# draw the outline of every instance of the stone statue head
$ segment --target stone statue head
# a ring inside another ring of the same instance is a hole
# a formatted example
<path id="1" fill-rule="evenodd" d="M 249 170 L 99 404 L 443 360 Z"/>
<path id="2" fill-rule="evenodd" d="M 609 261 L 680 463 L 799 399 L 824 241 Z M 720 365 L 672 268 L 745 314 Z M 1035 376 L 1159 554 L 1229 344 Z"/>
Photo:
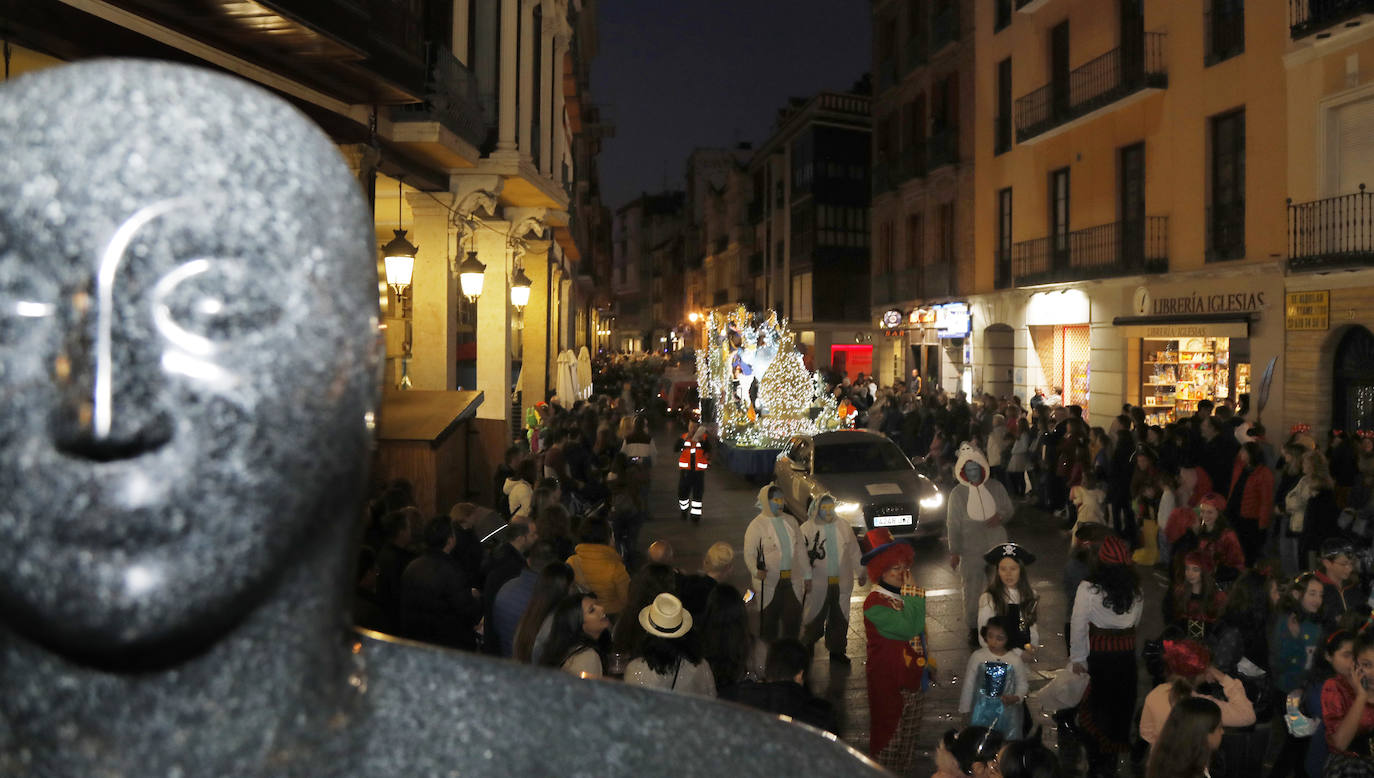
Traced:
<path id="1" fill-rule="evenodd" d="M 304 545 L 354 518 L 379 382 L 377 337 L 378 285 L 369 213 L 343 159 L 324 133 L 286 103 L 237 78 L 180 66 L 134 61 L 92 61 L 22 76 L 0 87 L 0 393 L 7 409 L 0 421 L 0 620 L 37 642 L 75 656 L 118 657 L 211 641 L 249 612 Z"/>

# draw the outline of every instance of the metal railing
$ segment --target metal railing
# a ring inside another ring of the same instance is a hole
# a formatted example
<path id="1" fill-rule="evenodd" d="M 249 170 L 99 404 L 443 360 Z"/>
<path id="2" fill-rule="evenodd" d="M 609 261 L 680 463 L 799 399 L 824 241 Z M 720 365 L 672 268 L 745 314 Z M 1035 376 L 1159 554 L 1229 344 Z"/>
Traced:
<path id="1" fill-rule="evenodd" d="M 416 121 L 436 121 L 474 146 L 481 146 L 487 134 L 487 123 L 480 101 L 476 77 L 448 48 L 430 43 L 427 47 L 426 61 L 427 69 L 425 102 L 393 107 L 392 119 L 397 122 Z"/>
<path id="2" fill-rule="evenodd" d="M 1168 270 L 1168 233 L 1166 216 L 1152 216 L 1139 220 L 1119 221 L 1070 232 L 1065 235 L 1039 238 L 1012 244 L 1011 271 L 1016 285 L 1021 286 L 1122 276 L 1146 273 L 1162 273 Z"/>
<path id="3" fill-rule="evenodd" d="M 1009 151 L 1012 145 L 1012 125 L 1010 116 L 998 116 L 994 118 L 994 155 L 1001 154 Z"/>
<path id="4" fill-rule="evenodd" d="M 1245 202 L 1241 200 L 1234 202 L 1210 205 L 1206 211 L 1206 242 L 1205 261 L 1210 262 L 1235 260 L 1245 257 Z"/>
<path id="5" fill-rule="evenodd" d="M 958 155 L 957 142 L 958 130 L 957 126 L 951 125 L 936 131 L 931 134 L 927 141 L 927 160 L 928 170 L 932 171 L 946 165 L 958 162 Z"/>
<path id="6" fill-rule="evenodd" d="M 1243 53 L 1245 45 L 1244 26 L 1244 7 L 1241 0 L 1213 0 L 1212 7 L 1205 13 L 1206 47 L 1204 63 L 1209 66 Z"/>
<path id="7" fill-rule="evenodd" d="M 937 52 L 945 46 L 958 40 L 960 33 L 958 9 L 960 0 L 950 0 L 943 10 L 933 15 L 930 20 L 931 40 L 931 52 Z"/>
<path id="8" fill-rule="evenodd" d="M 1287 204 L 1289 237 L 1288 264 L 1290 271 L 1300 271 L 1374 266 L 1374 196 L 1362 183 L 1356 193 L 1295 204 L 1290 199 Z"/>
<path id="9" fill-rule="evenodd" d="M 1289 15 L 1290 37 L 1295 40 L 1311 35 L 1350 20 L 1354 17 L 1366 13 L 1374 13 L 1374 0 L 1289 0 Z"/>
<path id="10" fill-rule="evenodd" d="M 904 43 L 902 61 L 903 73 L 907 73 L 928 62 L 928 49 L 924 35 L 913 35 Z"/>
<path id="11" fill-rule="evenodd" d="M 1070 72 L 1066 83 L 1050 83 L 1018 99 L 1015 105 L 1016 136 L 1019 143 L 1145 89 L 1167 87 L 1167 71 L 1164 59 L 1166 33 L 1153 32 L 1144 34 L 1141 40 L 1132 42 L 1111 50 Z"/>

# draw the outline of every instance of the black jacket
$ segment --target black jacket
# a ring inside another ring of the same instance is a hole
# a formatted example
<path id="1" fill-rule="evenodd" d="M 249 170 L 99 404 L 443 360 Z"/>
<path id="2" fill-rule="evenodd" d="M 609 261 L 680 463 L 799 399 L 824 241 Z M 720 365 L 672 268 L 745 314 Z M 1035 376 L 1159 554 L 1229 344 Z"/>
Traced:
<path id="1" fill-rule="evenodd" d="M 762 711 L 789 716 L 793 719 L 832 733 L 838 733 L 836 714 L 831 703 L 814 695 L 802 685 L 791 681 L 765 682 L 752 682 L 746 681 L 722 690 L 721 697 Z"/>
<path id="2" fill-rule="evenodd" d="M 401 605 L 402 634 L 408 638 L 450 647 L 471 650 L 477 647 L 476 625 L 482 614 L 480 603 L 472 595 L 467 579 L 458 563 L 442 551 L 430 551 L 410 563 L 402 576 Z"/>

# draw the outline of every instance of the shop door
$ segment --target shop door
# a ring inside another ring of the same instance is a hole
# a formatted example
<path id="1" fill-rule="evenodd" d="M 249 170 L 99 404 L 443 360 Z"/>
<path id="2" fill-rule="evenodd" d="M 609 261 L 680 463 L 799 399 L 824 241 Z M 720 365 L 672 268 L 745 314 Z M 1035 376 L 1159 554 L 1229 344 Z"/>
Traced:
<path id="1" fill-rule="evenodd" d="M 1127 270 L 1137 272 L 1143 271 L 1145 252 L 1144 143 L 1138 143 L 1122 149 L 1120 155 L 1120 254 L 1119 259 Z"/>
<path id="2" fill-rule="evenodd" d="M 1346 333 L 1340 341 L 1336 350 L 1333 370 L 1332 427 L 1345 430 L 1374 430 L 1374 335 L 1366 328 L 1357 326 Z"/>
<path id="3" fill-rule="evenodd" d="M 1065 406 L 1078 405 L 1082 407 L 1086 419 L 1089 400 L 1090 378 L 1090 327 L 1086 325 L 1063 326 L 1063 342 L 1062 353 L 1064 358 L 1062 384 L 1064 390 L 1063 399 Z"/>

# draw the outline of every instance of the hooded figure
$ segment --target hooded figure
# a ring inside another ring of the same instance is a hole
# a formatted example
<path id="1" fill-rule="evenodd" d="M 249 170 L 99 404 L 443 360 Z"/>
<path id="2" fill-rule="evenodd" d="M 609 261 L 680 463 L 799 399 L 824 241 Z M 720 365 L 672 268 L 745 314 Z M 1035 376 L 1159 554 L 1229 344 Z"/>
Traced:
<path id="1" fill-rule="evenodd" d="M 800 530 L 808 561 L 811 579 L 817 582 L 817 589 L 806 601 L 803 616 L 802 644 L 810 647 L 824 634 L 827 648 L 832 662 L 848 665 L 849 661 L 846 656 L 850 598 L 856 574 L 861 585 L 866 584 L 866 574 L 860 561 L 861 552 L 857 538 L 848 525 L 836 521 L 836 500 L 828 493 L 813 500 L 808 509 L 808 521 L 802 524 Z"/>
<path id="2" fill-rule="evenodd" d="M 949 495 L 947 514 L 947 536 L 952 566 L 962 574 L 965 623 L 971 647 L 978 647 L 977 609 L 979 597 L 987 585 L 987 573 L 980 557 L 987 549 L 1007 542 L 1008 537 L 1003 524 L 1013 515 L 1014 506 L 1004 486 L 990 477 L 990 469 L 982 453 L 966 442 L 959 449 L 954 473 L 959 483 Z M 962 557 L 967 557 L 969 561 L 960 567 Z"/>
<path id="3" fill-rule="evenodd" d="M 746 529 L 743 554 L 752 579 L 760 589 L 759 594 L 753 601 L 760 610 L 760 638 L 768 642 L 786 637 L 796 638 L 799 634 L 801 619 L 801 603 L 811 584 L 811 571 L 800 529 L 792 518 L 784 512 L 781 489 L 771 483 L 759 489 L 757 505 L 760 511 Z"/>

